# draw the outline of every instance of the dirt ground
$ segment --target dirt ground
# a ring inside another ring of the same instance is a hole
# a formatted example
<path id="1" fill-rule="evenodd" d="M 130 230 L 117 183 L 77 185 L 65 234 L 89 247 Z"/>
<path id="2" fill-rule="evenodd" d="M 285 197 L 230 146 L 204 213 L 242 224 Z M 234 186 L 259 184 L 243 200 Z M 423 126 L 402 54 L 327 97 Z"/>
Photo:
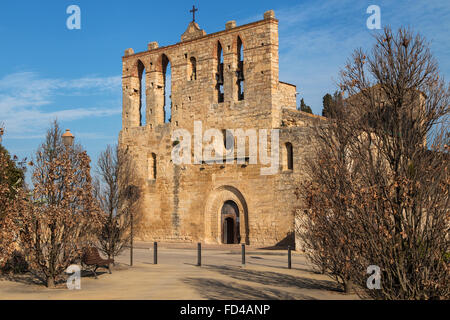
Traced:
<path id="1" fill-rule="evenodd" d="M 82 271 L 81 290 L 69 290 L 64 282 L 58 284 L 57 289 L 48 289 L 40 283 L 30 274 L 0 277 L 0 299 L 6 300 L 13 299 L 59 300 L 74 299 L 118 299 L 125 300 L 134 299 L 143 300 L 152 299 L 175 300 L 230 299 L 265 299 L 269 300 L 280 299 L 286 300 L 321 299 L 357 299 L 356 295 L 342 294 L 339 285 L 326 276 L 315 273 L 302 254 L 294 252 L 292 256 L 292 269 L 287 268 L 287 250 L 264 250 L 248 247 L 246 251 L 246 264 L 242 267 L 240 246 L 202 246 L 202 267 L 197 266 L 197 254 L 196 245 L 158 244 L 158 264 L 153 264 L 153 244 L 140 242 L 134 250 L 133 267 L 129 265 L 129 250 L 125 250 L 116 260 L 116 264 L 112 270 L 112 274 L 108 274 L 106 270 L 101 269 L 97 280 L 90 272 Z"/>

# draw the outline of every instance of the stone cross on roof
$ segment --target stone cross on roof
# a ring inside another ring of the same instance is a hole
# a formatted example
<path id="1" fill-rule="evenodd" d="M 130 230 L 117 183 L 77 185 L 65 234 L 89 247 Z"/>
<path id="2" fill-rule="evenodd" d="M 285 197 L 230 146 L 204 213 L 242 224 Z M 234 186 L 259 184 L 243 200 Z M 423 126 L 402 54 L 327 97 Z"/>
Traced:
<path id="1" fill-rule="evenodd" d="M 191 21 L 195 22 L 195 12 L 199 11 L 198 10 L 198 8 L 195 8 L 195 5 L 193 5 L 192 10 L 189 11 L 193 14 L 193 20 Z"/>

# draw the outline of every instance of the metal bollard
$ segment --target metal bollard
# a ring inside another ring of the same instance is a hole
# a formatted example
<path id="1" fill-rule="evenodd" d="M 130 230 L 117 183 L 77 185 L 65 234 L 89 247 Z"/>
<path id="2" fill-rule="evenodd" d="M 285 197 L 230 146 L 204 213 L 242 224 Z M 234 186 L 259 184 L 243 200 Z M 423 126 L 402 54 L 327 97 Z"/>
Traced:
<path id="1" fill-rule="evenodd" d="M 130 266 L 133 266 L 133 246 L 134 246 L 133 242 L 134 238 L 133 217 L 133 213 L 132 211 L 130 212 L 131 218 L 131 222 L 130 229 L 131 227 L 130 234 L 131 232 L 130 239 Z"/>
<path id="2" fill-rule="evenodd" d="M 130 247 L 130 266 L 133 266 L 133 242 L 131 238 Z"/>
<path id="3" fill-rule="evenodd" d="M 242 264 L 244 267 L 245 263 L 245 244 L 242 244 Z"/>
<path id="4" fill-rule="evenodd" d="M 198 259 L 197 266 L 201 266 L 201 243 L 198 243 Z"/>
<path id="5" fill-rule="evenodd" d="M 291 269 L 291 247 L 289 244 L 288 249 L 288 269 Z"/>
<path id="6" fill-rule="evenodd" d="M 157 264 L 157 242 L 154 242 L 154 264 Z"/>

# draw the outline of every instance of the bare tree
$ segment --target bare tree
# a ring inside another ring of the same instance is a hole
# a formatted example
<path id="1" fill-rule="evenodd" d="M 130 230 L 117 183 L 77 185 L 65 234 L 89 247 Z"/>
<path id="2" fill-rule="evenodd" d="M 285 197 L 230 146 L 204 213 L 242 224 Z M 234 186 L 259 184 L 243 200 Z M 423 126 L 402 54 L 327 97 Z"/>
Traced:
<path id="1" fill-rule="evenodd" d="M 124 199 L 126 204 L 124 207 L 130 219 L 130 266 L 133 266 L 133 257 L 134 235 L 134 227 L 138 216 L 134 214 L 135 207 L 140 197 L 140 188 L 132 184 L 127 186 L 123 191 Z"/>
<path id="2" fill-rule="evenodd" d="M 132 158 L 126 149 L 121 149 L 117 146 L 112 147 L 108 145 L 105 151 L 102 152 L 98 160 L 97 171 L 99 177 L 95 182 L 95 193 L 101 208 L 106 217 L 101 232 L 98 237 L 100 249 L 109 258 L 113 258 L 119 254 L 130 241 L 132 223 L 135 218 L 130 212 L 136 200 L 130 199 L 127 188 L 133 184 L 136 178 L 135 167 Z"/>
<path id="3" fill-rule="evenodd" d="M 302 204 L 312 212 L 305 217 L 307 227 L 301 232 L 312 259 L 319 254 L 326 257 L 325 262 L 330 273 L 336 272 L 358 284 L 360 296 L 382 299 L 425 299 L 450 298 L 449 283 L 450 278 L 448 257 L 449 247 L 449 133 L 448 129 L 450 93 L 449 86 L 439 76 L 438 68 L 424 39 L 403 28 L 395 34 L 387 27 L 382 34 L 376 36 L 376 44 L 368 54 L 361 49 L 355 52 L 341 73 L 340 88 L 348 94 L 341 108 L 340 115 L 315 131 L 318 147 L 315 156 L 307 165 L 310 181 L 298 188 Z M 381 289 L 371 289 L 366 287 L 368 265 L 378 265 L 381 270 Z M 350 262 L 342 270 L 334 268 L 333 262 L 341 260 Z M 319 248 L 311 247 L 315 240 L 320 244 Z"/>
<path id="4" fill-rule="evenodd" d="M 34 190 L 24 209 L 16 212 L 15 223 L 21 246 L 32 271 L 44 280 L 48 287 L 54 287 L 57 279 L 80 255 L 83 247 L 95 236 L 101 220 L 97 203 L 93 196 L 90 172 L 90 159 L 84 150 L 78 145 L 67 147 L 61 142 L 61 131 L 58 124 L 55 120 L 51 127 L 47 132 L 46 140 L 37 150 L 33 173 Z"/>
<path id="5" fill-rule="evenodd" d="M 353 182 L 357 173 L 351 169 L 351 160 L 348 156 L 348 148 L 354 135 L 351 127 L 342 126 L 342 118 L 346 115 L 341 103 L 331 103 L 328 112 L 331 119 L 315 128 L 315 138 L 316 142 L 314 156 L 308 160 L 304 169 L 310 179 L 303 182 L 296 192 L 297 197 L 301 204 L 300 210 L 302 223 L 301 230 L 297 230 L 302 241 L 304 250 L 312 263 L 318 267 L 321 272 L 331 276 L 342 285 L 345 292 L 349 294 L 352 290 L 351 268 L 355 262 L 353 252 L 356 244 L 351 233 L 347 232 L 352 219 L 350 212 L 351 208 L 347 198 L 354 186 Z"/>

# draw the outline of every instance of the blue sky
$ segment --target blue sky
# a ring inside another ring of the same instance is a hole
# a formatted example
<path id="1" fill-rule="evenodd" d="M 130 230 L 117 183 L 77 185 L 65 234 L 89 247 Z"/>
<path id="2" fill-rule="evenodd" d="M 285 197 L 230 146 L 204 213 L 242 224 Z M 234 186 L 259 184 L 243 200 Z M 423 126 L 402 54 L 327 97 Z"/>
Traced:
<path id="1" fill-rule="evenodd" d="M 199 9 L 196 21 L 208 33 L 224 30 L 226 21 L 235 20 L 240 25 L 261 19 L 264 12 L 273 8 L 279 21 L 280 65 L 280 80 L 296 84 L 300 95 L 316 114 L 321 114 L 323 94 L 335 91 L 338 72 L 354 49 L 358 47 L 369 48 L 373 42 L 372 34 L 377 31 L 367 29 L 366 21 L 369 16 L 366 12 L 368 6 L 374 4 L 381 7 L 381 24 L 393 27 L 408 26 L 431 41 L 431 48 L 440 65 L 442 75 L 448 80 L 450 76 L 450 0 L 408 1 L 330 1 L 234 1 L 164 1 L 138 0 L 120 1 L 92 0 L 24 1 L 1 1 L 0 8 L 0 122 L 7 126 L 3 143 L 14 155 L 30 158 L 43 138 L 51 120 L 57 117 L 63 129 L 70 128 L 79 142 L 86 148 L 94 163 L 106 144 L 116 144 L 121 125 L 121 58 L 126 48 L 132 48 L 137 52 L 146 50 L 147 42 L 158 41 L 161 46 L 177 43 L 192 17 L 189 11 L 194 3 Z M 67 30 L 67 7 L 74 4 L 81 8 L 81 30 Z"/>

